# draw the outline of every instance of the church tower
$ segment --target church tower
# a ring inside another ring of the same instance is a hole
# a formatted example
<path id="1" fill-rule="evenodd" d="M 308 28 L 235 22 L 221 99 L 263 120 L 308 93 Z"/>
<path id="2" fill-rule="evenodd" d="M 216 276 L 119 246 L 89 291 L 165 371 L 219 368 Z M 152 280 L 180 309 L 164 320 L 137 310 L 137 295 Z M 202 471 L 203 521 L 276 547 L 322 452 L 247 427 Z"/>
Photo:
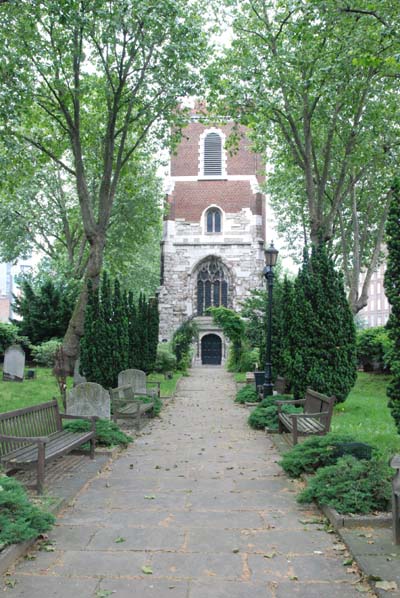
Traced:
<path id="1" fill-rule="evenodd" d="M 226 356 L 226 343 L 221 332 L 205 313 L 208 307 L 221 305 L 236 310 L 240 310 L 240 304 L 249 294 L 251 290 L 262 286 L 263 252 L 265 220 L 265 207 L 264 198 L 259 189 L 263 165 L 259 156 L 252 152 L 243 127 L 238 130 L 241 136 L 237 153 L 230 155 L 224 145 L 233 128 L 232 124 L 213 126 L 201 123 L 201 116 L 193 109 L 190 122 L 184 130 L 181 142 L 171 159 L 169 185 L 167 192 L 167 210 L 161 247 L 161 285 L 159 294 L 160 314 L 160 341 L 170 340 L 177 327 L 188 319 L 195 317 L 200 329 L 197 363 L 222 363 Z"/>

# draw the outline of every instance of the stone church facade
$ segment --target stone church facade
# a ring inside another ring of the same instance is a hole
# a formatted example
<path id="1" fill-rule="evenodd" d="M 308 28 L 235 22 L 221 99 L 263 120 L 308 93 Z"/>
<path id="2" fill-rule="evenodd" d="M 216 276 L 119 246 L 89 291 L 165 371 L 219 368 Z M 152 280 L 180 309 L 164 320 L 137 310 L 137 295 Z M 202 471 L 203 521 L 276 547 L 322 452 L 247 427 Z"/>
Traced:
<path id="1" fill-rule="evenodd" d="M 182 140 L 175 154 L 171 157 L 170 176 L 168 183 L 167 200 L 168 207 L 164 222 L 163 239 L 161 245 L 161 285 L 159 293 L 160 311 L 160 341 L 170 340 L 180 324 L 189 318 L 195 318 L 200 329 L 197 357 L 199 363 L 222 363 L 226 356 L 226 342 L 222 334 L 205 313 L 208 307 L 222 305 L 237 310 L 252 289 L 262 286 L 263 253 L 265 222 L 265 204 L 259 186 L 263 166 L 259 156 L 250 151 L 250 144 L 244 135 L 240 141 L 238 151 L 231 156 L 225 148 L 225 142 L 232 129 L 232 124 L 213 126 L 202 124 L 199 116 L 193 111 L 191 121 L 183 132 Z"/>

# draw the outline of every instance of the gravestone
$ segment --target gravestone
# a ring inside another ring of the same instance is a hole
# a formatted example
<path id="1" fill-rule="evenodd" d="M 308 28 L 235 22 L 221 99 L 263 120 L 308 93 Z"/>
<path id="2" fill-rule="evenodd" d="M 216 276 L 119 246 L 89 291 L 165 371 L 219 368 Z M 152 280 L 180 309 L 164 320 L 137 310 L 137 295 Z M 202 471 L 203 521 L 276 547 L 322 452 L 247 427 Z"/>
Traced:
<path id="1" fill-rule="evenodd" d="M 123 371 L 118 374 L 118 386 L 123 386 L 128 385 L 132 387 L 133 391 L 139 394 L 152 394 L 152 391 L 148 392 L 146 386 L 146 375 L 143 371 L 135 369 L 128 369 Z"/>
<path id="2" fill-rule="evenodd" d="M 68 392 L 66 404 L 66 413 L 69 415 L 92 416 L 96 416 L 100 418 L 110 419 L 110 396 L 108 391 L 98 384 L 90 382 L 85 382 L 78 385 Z"/>
<path id="3" fill-rule="evenodd" d="M 74 387 L 78 385 L 79 384 L 84 383 L 87 381 L 85 376 L 81 374 L 80 373 L 80 358 L 78 358 L 75 362 L 74 368 L 73 381 L 73 385 Z"/>
<path id="4" fill-rule="evenodd" d="M 25 357 L 25 353 L 21 346 L 17 345 L 12 345 L 7 348 L 4 355 L 3 376 L 3 380 L 8 381 L 15 381 L 22 382 L 24 378 Z"/>

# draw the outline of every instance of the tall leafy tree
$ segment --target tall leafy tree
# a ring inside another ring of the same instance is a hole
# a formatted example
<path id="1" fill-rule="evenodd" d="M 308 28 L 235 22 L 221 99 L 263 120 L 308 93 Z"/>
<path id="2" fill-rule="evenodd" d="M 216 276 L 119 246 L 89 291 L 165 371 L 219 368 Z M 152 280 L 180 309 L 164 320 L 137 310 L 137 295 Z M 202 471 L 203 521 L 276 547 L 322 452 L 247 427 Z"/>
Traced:
<path id="1" fill-rule="evenodd" d="M 391 312 L 387 326 L 391 340 L 393 341 L 393 349 L 391 363 L 391 370 L 393 377 L 388 387 L 387 392 L 389 399 L 389 406 L 398 431 L 400 434 L 400 180 L 396 179 L 393 186 L 393 193 L 386 230 L 386 238 L 388 254 L 387 259 L 387 269 L 385 273 L 384 285 L 386 294 L 391 305 Z"/>
<path id="2" fill-rule="evenodd" d="M 353 312 L 365 306 L 369 277 L 365 283 L 364 293 L 357 295 L 360 270 L 368 264 L 372 272 L 379 258 L 382 235 L 390 195 L 388 183 L 393 163 L 397 159 L 398 85 L 392 64 L 400 48 L 400 38 L 389 33 L 385 23 L 362 13 L 369 3 L 362 0 L 356 4 L 360 12 L 346 10 L 352 5 L 346 0 L 309 1 L 297 0 L 225 0 L 233 29 L 233 41 L 222 60 L 220 56 L 211 72 L 213 87 L 211 98 L 217 102 L 219 112 L 224 111 L 250 128 L 257 150 L 267 153 L 272 166 L 267 175 L 266 187 L 279 216 L 285 216 L 283 226 L 295 239 L 304 241 L 304 234 L 314 245 L 320 242 L 333 243 L 343 256 L 343 266 L 346 270 Z M 398 29 L 399 17 L 390 2 L 382 2 L 382 13 L 393 19 L 392 30 Z M 377 208 L 368 214 L 363 186 Z"/>
<path id="3" fill-rule="evenodd" d="M 199 90 L 199 67 L 205 61 L 208 37 L 202 29 L 203 1 L 166 0 L 161 3 L 150 0 L 122 0 L 111 3 L 106 0 L 49 2 L 22 0 L 16 3 L 7 1 L 0 6 L 0 29 L 3 43 L 1 111 L 5 118 L 2 133 L 9 139 L 25 145 L 42 160 L 48 159 L 59 166 L 72 179 L 79 202 L 79 213 L 88 247 L 88 256 L 85 277 L 97 285 L 103 262 L 109 224 L 118 190 L 128 172 L 134 157 L 151 135 L 159 140 L 166 137 L 173 122 L 178 126 L 182 115 L 176 110 L 177 98 Z M 63 342 L 64 371 L 71 373 L 83 331 L 84 311 L 87 299 L 87 284 L 82 289 Z"/>

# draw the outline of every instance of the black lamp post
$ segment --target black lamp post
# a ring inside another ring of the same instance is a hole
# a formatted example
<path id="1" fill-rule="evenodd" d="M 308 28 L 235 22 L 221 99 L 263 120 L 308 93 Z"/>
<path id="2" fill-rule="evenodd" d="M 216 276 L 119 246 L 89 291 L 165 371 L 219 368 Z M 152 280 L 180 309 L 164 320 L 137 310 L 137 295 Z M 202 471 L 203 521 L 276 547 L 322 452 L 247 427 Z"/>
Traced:
<path id="1" fill-rule="evenodd" d="M 263 390 L 263 396 L 265 397 L 273 394 L 272 372 L 271 355 L 272 325 L 272 302 L 273 280 L 274 276 L 273 269 L 277 261 L 278 251 L 274 246 L 272 241 L 269 248 L 265 249 L 265 267 L 263 271 L 267 283 L 268 297 L 268 312 L 267 325 L 266 352 L 265 375 Z"/>

